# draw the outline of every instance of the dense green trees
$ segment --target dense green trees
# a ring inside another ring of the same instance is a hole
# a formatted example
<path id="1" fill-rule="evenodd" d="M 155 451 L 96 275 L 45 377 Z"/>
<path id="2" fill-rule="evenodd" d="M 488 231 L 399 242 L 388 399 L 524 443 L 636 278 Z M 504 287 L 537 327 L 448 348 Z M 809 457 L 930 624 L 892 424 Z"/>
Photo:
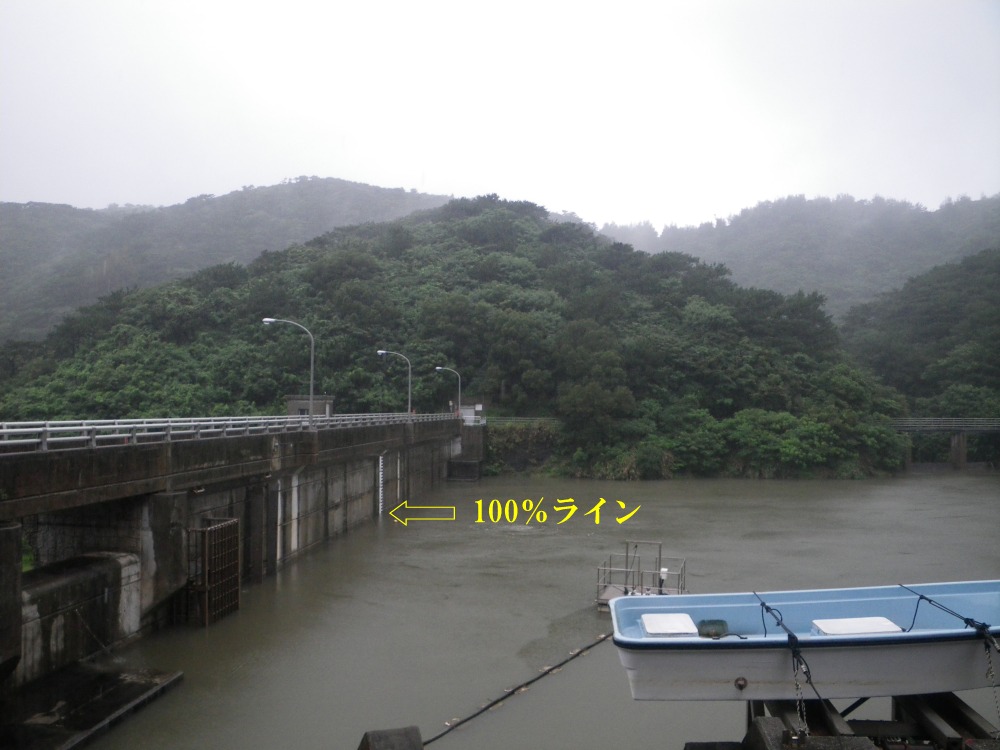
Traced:
<path id="1" fill-rule="evenodd" d="M 229 262 L 157 288 L 119 292 L 73 314 L 42 343 L 0 360 L 0 418 L 8 420 L 281 412 L 283 394 L 303 391 L 308 381 L 308 346 L 301 332 L 263 327 L 261 317 L 284 317 L 305 324 L 316 336 L 316 392 L 332 395 L 338 412 L 402 410 L 406 405 L 405 369 L 376 358 L 378 347 L 403 352 L 413 362 L 413 405 L 422 411 L 446 409 L 455 384 L 434 374 L 436 364 L 461 371 L 466 399 L 486 402 L 492 413 L 558 416 L 563 426 L 550 466 L 583 477 L 653 478 L 679 474 L 753 476 L 856 476 L 895 469 L 903 458 L 904 441 L 884 425 L 904 408 L 901 398 L 847 362 L 820 296 L 739 289 L 724 269 L 678 253 L 645 254 L 605 239 L 579 223 L 552 223 L 542 207 L 490 197 L 459 201 L 388 224 L 339 229 L 281 252 L 267 252 L 245 267 Z"/>
<path id="2" fill-rule="evenodd" d="M 862 363 L 880 375 L 884 381 L 909 397 L 911 413 L 918 416 L 943 417 L 1000 417 L 1000 282 L 1000 248 L 968 256 L 957 263 L 943 265 L 908 281 L 902 288 L 871 303 L 855 308 L 847 315 L 842 328 L 846 347 Z M 915 458 L 933 461 L 947 455 L 947 436 L 915 437 Z M 1000 437 L 980 435 L 971 439 L 970 459 L 993 461 L 1000 459 Z"/>

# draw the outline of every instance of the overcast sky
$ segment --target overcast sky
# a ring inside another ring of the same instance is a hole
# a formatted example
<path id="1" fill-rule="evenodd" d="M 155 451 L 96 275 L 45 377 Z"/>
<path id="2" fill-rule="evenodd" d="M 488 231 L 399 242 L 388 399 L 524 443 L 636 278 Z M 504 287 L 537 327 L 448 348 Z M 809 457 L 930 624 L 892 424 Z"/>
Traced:
<path id="1" fill-rule="evenodd" d="M 305 174 L 456 196 L 497 193 L 503 198 L 529 201 L 597 223 L 699 224 L 785 195 L 888 197 L 937 208 L 945 198 L 1000 193 L 1000 0 L 653 0 L 649 2 L 366 0 L 0 0 L 0 200 L 53 202 L 100 209 L 112 203 L 170 205 L 204 193 L 221 195 L 248 185 L 270 185 Z"/>

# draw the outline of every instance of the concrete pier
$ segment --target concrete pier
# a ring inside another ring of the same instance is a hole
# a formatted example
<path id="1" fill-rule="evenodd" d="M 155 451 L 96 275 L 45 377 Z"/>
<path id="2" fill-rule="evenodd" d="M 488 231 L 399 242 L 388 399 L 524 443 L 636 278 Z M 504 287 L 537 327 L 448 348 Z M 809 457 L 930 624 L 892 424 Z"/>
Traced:
<path id="1" fill-rule="evenodd" d="M 49 677 L 63 677 L 68 666 L 109 651 L 148 630 L 191 618 L 194 607 L 204 623 L 231 610 L 216 603 L 238 596 L 242 582 L 256 582 L 312 548 L 378 516 L 404 500 L 415 501 L 445 479 L 448 461 L 461 455 L 460 418 L 415 415 L 404 420 L 392 419 L 328 428 L 256 433 L 243 430 L 232 436 L 222 429 L 217 437 L 153 435 L 148 442 L 124 437 L 111 443 L 0 452 L 0 699 L 5 706 Z M 22 576 L 22 544 L 30 548 L 36 568 Z M 222 555 L 214 531 L 236 529 Z"/>
<path id="2" fill-rule="evenodd" d="M 0 747 L 28 750 L 57 750 L 79 746 L 92 739 L 182 680 L 181 672 L 126 671 L 100 663 L 78 663 L 39 681 L 0 704 Z"/>
<path id="3" fill-rule="evenodd" d="M 0 684 L 13 672 L 19 663 L 21 652 L 21 570 L 22 566 L 21 547 L 21 524 L 14 522 L 0 523 Z"/>

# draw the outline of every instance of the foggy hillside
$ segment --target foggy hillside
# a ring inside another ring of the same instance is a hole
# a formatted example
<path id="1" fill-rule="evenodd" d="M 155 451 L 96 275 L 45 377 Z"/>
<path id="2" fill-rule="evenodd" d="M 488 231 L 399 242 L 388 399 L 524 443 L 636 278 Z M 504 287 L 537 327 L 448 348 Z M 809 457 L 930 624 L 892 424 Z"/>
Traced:
<path id="1" fill-rule="evenodd" d="M 881 296 L 873 302 L 851 309 L 840 329 L 844 345 L 858 361 L 880 375 L 884 382 L 911 397 L 921 413 L 928 416 L 981 417 L 1000 415 L 1000 325 L 1000 251 L 999 247 L 968 256 L 955 263 L 944 264 L 910 280 L 900 289 Z"/>
<path id="2" fill-rule="evenodd" d="M 303 392 L 303 377 L 333 399 L 338 413 L 400 411 L 411 406 L 421 413 L 453 409 L 456 383 L 434 369 L 443 365 L 460 374 L 466 403 L 483 403 L 492 415 L 558 417 L 547 439 L 563 474 L 614 479 L 661 478 L 678 474 L 741 476 L 866 476 L 895 468 L 902 462 L 904 441 L 886 422 L 904 410 L 904 400 L 848 361 L 818 296 L 745 289 L 730 282 L 724 269 L 675 252 L 650 255 L 604 238 L 582 223 L 555 223 L 542 206 L 487 197 L 459 200 L 391 222 L 343 227 L 286 250 L 264 253 L 248 265 L 222 264 L 153 288 L 114 293 L 66 318 L 42 342 L 0 348 L 0 419 L 9 420 L 259 414 L 284 412 L 284 394 Z M 310 332 L 309 346 L 300 331 L 262 325 L 265 316 L 295 321 Z M 379 348 L 402 353 L 408 364 L 378 358 Z"/>
<path id="3" fill-rule="evenodd" d="M 908 279 L 932 268 L 1000 245 L 1000 195 L 974 200 L 966 198 L 946 203 L 934 212 L 910 203 L 878 198 L 868 201 L 841 195 L 834 199 L 793 196 L 745 209 L 735 216 L 696 227 L 666 227 L 659 233 L 648 223 L 631 226 L 605 225 L 601 233 L 649 252 L 673 251 L 690 254 L 708 263 L 722 263 L 731 270 L 733 280 L 740 285 L 774 290 L 785 294 L 817 291 L 827 298 L 826 311 L 840 319 L 851 307 L 873 300 L 878 294 L 901 287 Z"/>
<path id="4" fill-rule="evenodd" d="M 120 288 L 141 288 L 182 277 L 218 263 L 248 263 L 265 250 L 278 250 L 315 238 L 336 227 L 390 220 L 445 203 L 447 198 L 338 180 L 301 177 L 272 187 L 249 187 L 221 196 L 202 195 L 170 207 L 114 206 L 101 210 L 77 209 L 66 205 L 0 203 L 0 341 L 39 339 L 70 312 Z M 666 227 L 659 233 L 648 223 L 630 226 L 604 225 L 601 233 L 646 252 L 679 252 L 729 268 L 736 284 L 788 293 L 817 291 L 826 298 L 826 310 L 839 319 L 853 306 L 867 302 L 931 268 L 1000 245 L 1000 197 L 959 200 L 932 211 L 902 201 L 790 197 L 749 208 L 732 217 L 696 227 Z"/>
<path id="5" fill-rule="evenodd" d="M 0 203 L 0 341 L 40 338 L 65 315 L 118 289 L 146 287 L 185 276 L 214 264 L 230 262 L 248 263 L 265 250 L 282 250 L 293 244 L 304 242 L 337 227 L 396 219 L 414 211 L 443 205 L 449 198 L 396 189 L 386 189 L 342 180 L 301 177 L 272 187 L 247 187 L 222 196 L 203 195 L 169 207 L 114 206 L 101 210 L 79 209 L 67 205 Z"/>

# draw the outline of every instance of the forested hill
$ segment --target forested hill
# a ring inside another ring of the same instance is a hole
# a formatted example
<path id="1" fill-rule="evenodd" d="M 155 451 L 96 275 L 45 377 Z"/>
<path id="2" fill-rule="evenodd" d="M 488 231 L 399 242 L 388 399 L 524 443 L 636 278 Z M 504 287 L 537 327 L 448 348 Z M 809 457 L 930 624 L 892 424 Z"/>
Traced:
<path id="1" fill-rule="evenodd" d="M 626 227 L 606 225 L 601 232 L 648 252 L 674 251 L 689 254 L 711 263 L 722 263 L 730 269 L 737 284 L 791 293 L 817 291 L 827 298 L 826 310 L 839 319 L 853 306 L 872 301 L 877 295 L 902 286 L 909 277 L 916 276 L 936 266 L 1000 245 L 1000 195 L 976 200 L 966 198 L 947 202 L 934 212 L 909 203 L 878 198 L 866 202 L 848 197 L 806 199 L 801 195 L 759 204 L 727 219 L 688 228 L 666 227 L 658 234 L 650 224 Z"/>
<path id="2" fill-rule="evenodd" d="M 387 189 L 341 180 L 303 177 L 270 187 L 249 187 L 219 197 L 204 195 L 170 207 L 125 206 L 99 210 L 77 209 L 66 205 L 0 203 L 0 340 L 39 338 L 66 314 L 120 288 L 145 287 L 181 277 L 208 266 L 233 261 L 247 264 L 265 250 L 280 250 L 340 226 L 392 220 L 417 210 L 443 205 L 449 198 L 395 189 Z"/>
<path id="3" fill-rule="evenodd" d="M 304 392 L 309 379 L 309 345 L 303 332 L 290 325 L 263 326 L 262 317 L 284 318 L 305 325 L 316 338 L 316 393 L 332 395 L 337 412 L 399 411 L 407 404 L 407 366 L 397 357 L 377 358 L 377 348 L 400 352 L 412 362 L 414 407 L 420 411 L 446 411 L 456 392 L 455 377 L 434 367 L 445 366 L 461 373 L 465 400 L 486 403 L 489 414 L 554 415 L 564 425 L 557 448 L 558 466 L 570 474 L 619 478 L 660 477 L 678 474 L 750 476 L 859 476 L 900 466 L 904 443 L 886 422 L 905 408 L 901 398 L 849 363 L 818 296 L 743 289 L 730 282 L 725 269 L 676 252 L 650 255 L 608 240 L 581 223 L 553 223 L 542 207 L 490 197 L 457 201 L 389 223 L 342 228 L 282 252 L 266 252 L 247 266 L 223 263 L 160 287 L 113 294 L 71 316 L 40 343 L 6 347 L 0 360 L 0 420 L 283 413 L 283 394 Z"/>
<path id="4" fill-rule="evenodd" d="M 1000 251 L 1000 247 L 964 258 L 958 262 L 940 266 L 907 282 L 901 289 L 882 296 L 876 301 L 851 310 L 841 328 L 847 347 L 862 362 L 880 375 L 884 381 L 905 393 L 913 400 L 917 414 L 925 416 L 972 417 L 1000 417 Z"/>

